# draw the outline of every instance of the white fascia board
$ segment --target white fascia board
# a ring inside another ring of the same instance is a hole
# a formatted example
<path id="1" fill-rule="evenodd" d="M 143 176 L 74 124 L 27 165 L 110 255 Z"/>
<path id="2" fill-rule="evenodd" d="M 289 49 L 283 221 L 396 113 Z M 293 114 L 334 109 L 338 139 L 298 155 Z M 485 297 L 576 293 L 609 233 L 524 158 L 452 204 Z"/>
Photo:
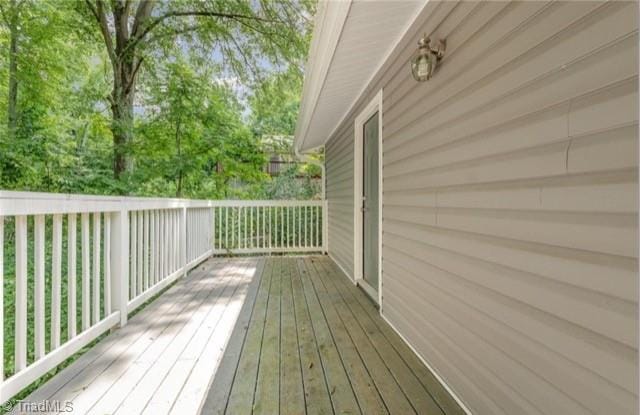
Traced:
<path id="1" fill-rule="evenodd" d="M 305 75 L 301 105 L 296 126 L 294 145 L 296 149 L 308 151 L 304 146 L 309 126 L 330 67 L 351 6 L 351 0 L 323 0 L 318 3 L 318 8 L 315 19 L 314 30 L 308 59 L 305 69 Z"/>

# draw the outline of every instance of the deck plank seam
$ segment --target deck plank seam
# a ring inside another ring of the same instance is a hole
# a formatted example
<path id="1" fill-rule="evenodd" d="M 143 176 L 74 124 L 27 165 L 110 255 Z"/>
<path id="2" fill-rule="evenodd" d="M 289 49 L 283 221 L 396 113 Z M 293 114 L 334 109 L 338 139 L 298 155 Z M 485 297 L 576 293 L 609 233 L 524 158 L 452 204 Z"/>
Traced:
<path id="1" fill-rule="evenodd" d="M 264 316 L 262 320 L 262 330 L 261 335 L 260 348 L 258 354 L 257 368 L 256 375 L 253 392 L 252 399 L 251 409 L 253 414 L 255 406 L 255 399 L 257 391 L 258 385 L 258 380 L 260 376 L 260 370 L 262 363 L 262 354 L 266 323 L 267 319 L 269 304 L 271 300 L 270 296 L 272 283 L 273 283 L 273 265 L 272 263 L 269 269 L 270 274 L 269 277 L 269 285 L 266 289 L 267 293 Z"/>

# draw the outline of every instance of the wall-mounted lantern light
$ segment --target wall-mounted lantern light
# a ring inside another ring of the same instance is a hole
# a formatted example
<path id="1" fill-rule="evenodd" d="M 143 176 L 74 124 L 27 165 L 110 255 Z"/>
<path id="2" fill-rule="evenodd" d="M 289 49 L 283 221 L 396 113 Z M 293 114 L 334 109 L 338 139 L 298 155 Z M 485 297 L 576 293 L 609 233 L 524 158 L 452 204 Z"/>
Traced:
<path id="1" fill-rule="evenodd" d="M 420 82 L 429 80 L 432 76 L 438 63 L 444 55 L 445 47 L 445 40 L 438 40 L 437 42 L 433 42 L 425 35 L 418 41 L 418 49 L 411 59 L 411 68 L 414 79 Z"/>

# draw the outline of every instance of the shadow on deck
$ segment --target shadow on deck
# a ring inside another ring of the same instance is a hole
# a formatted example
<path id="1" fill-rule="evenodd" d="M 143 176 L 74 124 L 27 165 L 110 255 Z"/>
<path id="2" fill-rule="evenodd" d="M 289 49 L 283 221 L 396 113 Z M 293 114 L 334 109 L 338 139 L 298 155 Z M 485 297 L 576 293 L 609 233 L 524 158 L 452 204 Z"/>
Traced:
<path id="1" fill-rule="evenodd" d="M 199 266 L 129 321 L 125 327 L 115 331 L 27 398 L 25 402 L 71 403 L 74 414 L 196 414 L 278 414 L 365 414 L 388 413 L 447 414 L 463 413 L 446 391 L 388 324 L 384 322 L 367 296 L 352 284 L 329 258 L 321 256 L 306 257 L 214 258 Z"/>

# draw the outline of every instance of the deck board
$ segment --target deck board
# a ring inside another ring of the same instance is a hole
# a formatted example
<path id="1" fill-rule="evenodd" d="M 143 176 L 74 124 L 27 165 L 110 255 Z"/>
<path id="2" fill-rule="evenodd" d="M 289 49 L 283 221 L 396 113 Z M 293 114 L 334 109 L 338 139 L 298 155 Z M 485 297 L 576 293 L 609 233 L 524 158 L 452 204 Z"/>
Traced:
<path id="1" fill-rule="evenodd" d="M 328 257 L 309 257 L 277 257 L 266 259 L 270 274 L 259 287 L 248 330 L 239 333 L 247 339 L 235 341 L 242 350 L 228 351 L 222 359 L 227 370 L 217 372 L 202 414 L 235 414 L 239 413 L 270 414 L 370 414 L 374 413 L 443 415 L 464 413 L 420 360 L 382 318 L 369 298 L 349 280 Z M 232 390 L 246 393 L 233 395 Z"/>
<path id="2" fill-rule="evenodd" d="M 156 406 L 161 395 L 159 410 L 151 413 L 167 413 L 187 390 L 193 402 L 202 402 L 216 369 L 209 369 L 204 377 L 195 367 L 202 355 L 210 362 L 214 346 L 221 354 L 233 328 L 252 279 L 257 278 L 261 259 L 245 259 L 212 259 L 199 266 L 131 319 L 125 327 L 113 332 L 75 362 L 25 399 L 32 402 L 51 400 L 72 401 L 75 412 L 84 414 L 141 413 L 152 403 Z M 197 390 L 188 386 L 195 382 L 198 386 Z M 192 413 L 196 413 L 199 407 L 197 403 Z"/>
<path id="3" fill-rule="evenodd" d="M 173 286 L 129 321 L 128 325 L 114 332 L 27 398 L 31 402 L 54 399 L 72 401 L 77 413 L 98 414 L 300 414 L 319 415 L 350 414 L 459 414 L 463 412 L 430 371 L 382 318 L 369 298 L 349 280 L 327 256 L 302 257 L 222 258 L 208 260 Z"/>
<path id="4" fill-rule="evenodd" d="M 299 346 L 296 325 L 296 317 L 294 309 L 294 304 L 290 262 L 282 262 L 281 297 L 281 343 L 279 360 L 280 368 L 280 413 L 284 415 L 291 415 L 300 414 L 305 412 L 305 400 Z"/>
<path id="5" fill-rule="evenodd" d="M 351 289 L 346 290 L 344 286 L 338 285 L 334 278 L 325 278 L 320 281 L 336 296 L 335 301 L 344 320 L 349 322 L 351 327 L 350 332 L 359 334 L 368 337 L 367 348 L 376 352 L 379 356 L 378 360 L 386 366 L 404 395 L 397 394 L 398 398 L 402 396 L 410 403 L 413 409 L 419 414 L 427 413 L 432 414 L 444 414 L 441 409 L 430 394 L 426 393 L 422 385 L 417 377 L 406 363 L 394 349 L 388 340 L 382 333 L 379 326 L 364 311 L 360 306 Z M 325 261 L 315 261 L 314 264 L 323 275 L 331 275 L 333 271 Z M 391 393 L 398 393 L 394 389 Z"/>

